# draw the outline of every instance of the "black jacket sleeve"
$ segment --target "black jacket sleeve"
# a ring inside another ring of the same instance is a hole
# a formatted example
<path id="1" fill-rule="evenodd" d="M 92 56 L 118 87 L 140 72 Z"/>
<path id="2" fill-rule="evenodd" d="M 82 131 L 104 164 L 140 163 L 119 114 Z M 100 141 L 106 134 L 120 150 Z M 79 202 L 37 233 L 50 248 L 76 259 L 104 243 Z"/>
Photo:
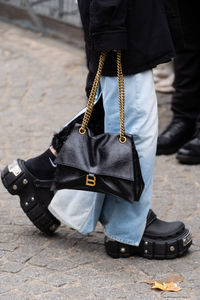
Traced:
<path id="1" fill-rule="evenodd" d="M 116 49 L 127 49 L 127 30 L 126 26 L 127 6 L 127 0 L 91 0 L 90 7 L 90 31 L 91 37 L 93 41 L 95 50 L 100 51 L 110 51 Z"/>

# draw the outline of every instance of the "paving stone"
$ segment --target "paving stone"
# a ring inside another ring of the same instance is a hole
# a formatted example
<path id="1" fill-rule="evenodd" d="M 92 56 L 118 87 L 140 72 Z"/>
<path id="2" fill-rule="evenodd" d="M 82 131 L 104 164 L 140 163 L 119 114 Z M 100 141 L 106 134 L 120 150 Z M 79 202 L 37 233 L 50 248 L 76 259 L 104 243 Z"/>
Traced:
<path id="1" fill-rule="evenodd" d="M 190 293 L 190 291 L 185 289 L 183 290 L 182 290 L 175 294 L 176 293 L 168 292 L 164 292 L 162 295 L 163 299 L 167 298 L 168 300 L 168 298 L 173 299 L 189 299 Z"/>
<path id="2" fill-rule="evenodd" d="M 16 244 L 1 243 L 0 244 L 0 250 L 2 250 L 12 252 L 17 248 Z"/>
<path id="3" fill-rule="evenodd" d="M 77 281 L 76 279 L 71 277 L 71 276 L 61 273 L 58 273 L 58 272 L 54 274 L 46 277 L 43 280 L 44 283 L 50 284 L 55 287 L 61 287 L 67 285 L 68 287 L 74 285 Z"/>
<path id="4" fill-rule="evenodd" d="M 1 299 L 2 300 L 14 300 L 12 299 L 19 300 L 28 300 L 28 297 L 24 294 L 22 294 L 17 291 L 17 292 L 15 291 L 13 292 L 11 292 L 3 294 L 0 295 Z"/>
<path id="5" fill-rule="evenodd" d="M 60 293 L 66 295 L 66 299 L 95 299 L 94 294 L 94 293 L 91 289 L 86 286 L 75 286 L 77 287 L 73 287 L 67 288 L 69 287 L 60 288 Z"/>
<path id="6" fill-rule="evenodd" d="M 103 262 L 96 263 L 92 265 L 93 268 L 104 273 L 115 272 L 119 272 L 123 273 L 125 270 L 124 266 L 123 265 L 119 263 L 114 260 L 115 261 L 110 261 L 105 264 L 104 260 Z"/>
<path id="7" fill-rule="evenodd" d="M 39 281 L 33 280 L 35 281 L 28 282 L 25 284 L 20 286 L 20 291 L 24 292 L 29 298 L 32 296 L 33 296 L 48 292 L 51 292 L 52 288 L 49 286 L 44 284 Z"/>
<path id="8" fill-rule="evenodd" d="M 128 299 L 134 300 L 137 299 L 143 299 L 147 300 L 160 299 L 160 294 L 153 290 L 151 290 L 150 286 L 144 283 L 140 282 L 139 283 L 135 283 L 123 285 L 122 284 L 121 289 L 125 291 Z"/>
<path id="9" fill-rule="evenodd" d="M 22 246 L 18 248 L 12 253 L 8 255 L 8 259 L 11 261 L 25 263 L 33 257 L 37 251 L 31 246 L 29 246 L 25 245 L 27 246 Z"/>
<path id="10" fill-rule="evenodd" d="M 45 267 L 52 262 L 52 257 L 46 256 L 46 253 L 42 252 L 44 253 L 41 252 L 41 253 L 32 257 L 29 262 L 32 266 L 33 265 L 41 267 Z"/>
<path id="11" fill-rule="evenodd" d="M 15 273 L 17 273 L 24 268 L 24 264 L 17 263 L 11 262 L 13 263 L 9 262 L 7 262 L 1 266 L 0 267 L 0 272 Z"/>
<path id="12" fill-rule="evenodd" d="M 121 287 L 117 288 L 109 287 L 110 288 L 106 288 L 96 289 L 94 293 L 95 297 L 95 299 L 110 299 L 108 300 L 113 299 L 127 299 L 127 294 L 123 290 Z"/>
<path id="13" fill-rule="evenodd" d="M 56 293 L 47 293 L 40 295 L 35 296 L 31 299 L 37 300 L 41 300 L 39 299 L 44 300 L 66 300 L 70 298 L 68 296 L 63 294 L 62 296 L 61 294 L 54 292 Z"/>
<path id="14" fill-rule="evenodd" d="M 78 263 L 72 262 L 65 259 L 61 259 L 63 260 L 53 260 L 49 263 L 47 264 L 47 268 L 51 270 L 53 270 L 61 272 L 65 272 L 72 269 L 76 268 L 78 265 Z"/>
<path id="15" fill-rule="evenodd" d="M 87 273 L 87 277 L 89 281 L 91 276 L 92 277 L 96 276 L 101 275 L 101 272 L 96 270 L 96 269 L 93 268 L 93 265 L 89 265 L 89 268 L 88 265 L 83 265 L 85 266 L 81 265 L 83 266 L 77 266 L 79 267 L 66 271 L 65 274 L 68 275 L 73 276 L 73 278 L 76 278 L 81 279 L 85 277 Z"/>
<path id="16" fill-rule="evenodd" d="M 73 254 L 69 256 L 69 260 L 79 265 L 85 265 L 90 264 L 94 262 L 97 262 L 99 260 L 95 255 L 95 254 L 93 255 L 85 253 L 81 253 L 78 251 L 74 251 L 74 253 Z"/>
<path id="17" fill-rule="evenodd" d="M 34 279 L 38 280 L 36 279 L 42 280 L 51 275 L 56 273 L 48 269 L 43 267 L 39 267 L 30 265 L 30 263 L 27 263 L 24 267 L 19 273 L 20 276 L 27 279 L 27 280 Z M 60 273 L 57 274 L 60 275 Z"/>
<path id="18" fill-rule="evenodd" d="M 20 276 L 21 275 L 11 273 L 11 275 L 9 274 L 4 275 L 3 273 L 1 274 L 0 275 L 0 294 L 2 294 L 10 291 L 14 289 L 20 285 L 27 281 L 27 279 Z"/>
<path id="19" fill-rule="evenodd" d="M 15 241 L 19 238 L 19 236 L 7 233 L 0 233 L 0 242 L 2 243 L 6 243 L 11 242 L 11 243 Z"/>
<path id="20" fill-rule="evenodd" d="M 114 286 L 122 285 L 127 283 L 128 284 L 129 283 L 134 285 L 134 283 L 140 281 L 141 277 L 141 274 L 136 274 L 134 269 L 134 272 L 127 271 L 121 272 L 117 272 L 113 271 L 112 273 L 107 273 L 92 277 L 91 277 L 89 281 L 87 278 L 83 277 L 81 281 L 85 287 L 85 285 L 86 285 L 91 288 L 94 286 L 97 288 L 101 288 L 102 287 L 106 288 L 111 286 L 115 287 Z"/>

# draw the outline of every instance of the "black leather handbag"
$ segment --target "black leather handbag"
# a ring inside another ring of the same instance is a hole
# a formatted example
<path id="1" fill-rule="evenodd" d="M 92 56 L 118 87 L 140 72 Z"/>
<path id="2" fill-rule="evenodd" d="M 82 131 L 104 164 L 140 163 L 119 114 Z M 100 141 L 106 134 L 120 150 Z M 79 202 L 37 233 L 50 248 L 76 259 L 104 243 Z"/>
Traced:
<path id="1" fill-rule="evenodd" d="M 54 190 L 67 189 L 84 190 L 108 194 L 112 194 L 130 202 L 139 201 L 144 185 L 140 167 L 138 155 L 134 143 L 133 136 L 129 134 L 125 134 L 124 119 L 124 105 L 125 101 L 124 86 L 124 81 L 121 63 L 121 51 L 117 51 L 117 62 L 118 84 L 119 95 L 120 125 L 120 134 L 103 133 L 96 136 L 88 126 L 93 109 L 98 86 L 103 67 L 106 57 L 106 53 L 101 53 L 98 70 L 93 85 L 82 124 L 76 123 L 70 131 L 56 159 L 57 166 L 55 175 Z"/>

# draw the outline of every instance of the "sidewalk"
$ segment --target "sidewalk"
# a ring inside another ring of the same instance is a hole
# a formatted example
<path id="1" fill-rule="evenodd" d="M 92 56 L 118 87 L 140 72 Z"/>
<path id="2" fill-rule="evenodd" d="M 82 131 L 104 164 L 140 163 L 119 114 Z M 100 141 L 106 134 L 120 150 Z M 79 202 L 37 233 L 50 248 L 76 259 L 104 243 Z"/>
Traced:
<path id="1" fill-rule="evenodd" d="M 178 164 L 174 155 L 157 157 L 156 164 L 153 203 L 153 208 L 160 217 L 166 220 L 183 220 L 193 233 L 194 244 L 186 257 L 169 261 L 156 261 L 139 258 L 114 260 L 108 257 L 104 252 L 102 227 L 98 227 L 95 233 L 85 237 L 66 227 L 61 227 L 52 238 L 48 238 L 35 229 L 21 210 L 18 199 L 9 195 L 0 182 L 0 300 L 62 300 L 71 299 L 75 300 L 90 299 L 114 300 L 119 299 L 145 300 L 158 299 L 191 299 L 198 300 L 200 291 L 200 233 L 200 166 L 186 166 Z M 0 22 L 0 135 L 1 139 L 0 150 L 0 170 L 6 164 L 19 157 L 25 159 L 38 154 L 49 146 L 52 134 L 57 131 L 81 109 L 86 103 L 84 90 L 87 71 L 85 65 L 85 57 L 84 52 L 71 46 L 50 38 L 43 38 L 38 34 L 18 28 L 8 24 Z M 171 274 L 178 274 L 185 278 L 178 293 L 160 292 L 151 290 L 150 286 L 144 283 L 145 280 L 160 279 Z M 169 106 L 171 96 L 159 95 L 160 131 L 167 123 L 170 117 Z"/>

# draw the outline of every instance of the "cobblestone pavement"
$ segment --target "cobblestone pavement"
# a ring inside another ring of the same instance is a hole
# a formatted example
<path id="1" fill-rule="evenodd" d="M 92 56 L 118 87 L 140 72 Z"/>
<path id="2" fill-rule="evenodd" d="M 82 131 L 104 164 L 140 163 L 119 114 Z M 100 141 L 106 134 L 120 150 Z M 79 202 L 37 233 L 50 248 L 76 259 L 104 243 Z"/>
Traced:
<path id="1" fill-rule="evenodd" d="M 162 156 L 157 158 L 155 173 L 155 181 L 153 201 L 153 207 L 160 217 L 169 220 L 182 219 L 192 231 L 194 242 L 190 252 L 186 257 L 169 261 L 156 261 L 138 258 L 114 260 L 108 257 L 104 252 L 102 227 L 98 226 L 97 230 L 91 235 L 84 237 L 69 228 L 61 227 L 53 237 L 49 238 L 43 235 L 34 228 L 20 208 L 18 198 L 9 195 L 0 184 L 0 300 L 53 299 L 130 299 L 134 300 L 141 299 L 149 300 L 154 299 L 200 299 L 200 267 L 199 263 L 200 253 L 199 249 L 200 241 L 199 229 L 200 225 L 200 205 L 199 201 L 200 187 L 200 167 L 179 165 L 174 156 Z M 43 38 L 38 34 L 34 33 L 0 22 L 0 135 L 1 139 L 0 150 L 0 169 L 9 162 L 18 157 L 25 159 L 38 154 L 48 147 L 51 135 L 60 128 L 77 112 L 85 105 L 84 88 L 86 73 L 84 52 L 62 42 L 48 38 Z M 181 291 L 177 293 L 161 292 L 152 290 L 142 281 L 162 278 L 170 274 L 178 274 L 184 277 Z M 166 124 L 170 116 L 169 108 L 170 96 L 159 95 L 160 129 Z"/>

